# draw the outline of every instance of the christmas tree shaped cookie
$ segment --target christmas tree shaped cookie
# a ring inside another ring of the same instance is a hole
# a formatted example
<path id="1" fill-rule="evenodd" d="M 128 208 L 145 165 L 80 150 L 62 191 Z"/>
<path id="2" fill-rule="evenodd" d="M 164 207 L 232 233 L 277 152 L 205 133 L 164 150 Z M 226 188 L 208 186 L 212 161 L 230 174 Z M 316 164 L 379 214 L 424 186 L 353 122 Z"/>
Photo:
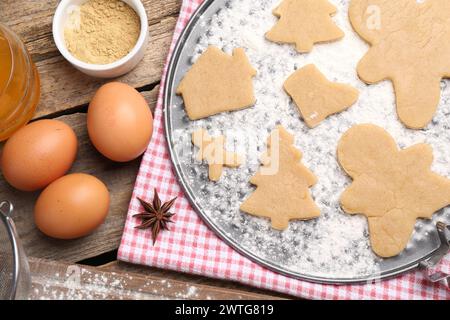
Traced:
<path id="1" fill-rule="evenodd" d="M 289 221 L 295 219 L 305 220 L 315 218 L 320 215 L 320 210 L 314 202 L 310 194 L 309 188 L 317 183 L 317 178 L 310 170 L 300 163 L 303 154 L 293 146 L 294 142 L 294 137 L 279 125 L 272 133 L 268 140 L 268 151 L 263 157 L 263 166 L 260 170 L 249 182 L 258 187 L 241 206 L 241 210 L 252 215 L 271 219 L 272 227 L 277 230 L 284 230 L 288 228 Z"/>
<path id="2" fill-rule="evenodd" d="M 200 161 L 206 160 L 209 165 L 209 177 L 211 181 L 219 181 L 222 175 L 223 167 L 235 168 L 240 166 L 243 162 L 242 158 L 235 153 L 225 151 L 225 136 L 211 137 L 205 129 L 199 129 L 192 134 L 192 143 L 200 149 L 197 155 L 197 160 Z"/>
<path id="3" fill-rule="evenodd" d="M 345 110 L 354 104 L 357 100 L 359 96 L 359 91 L 348 85 L 329 82 L 326 77 L 312 64 L 298 70 L 288 78 L 284 84 L 285 91 L 291 96 L 298 107 L 306 124 L 311 128 L 315 127 L 326 118 L 331 115 Z"/>
<path id="4" fill-rule="evenodd" d="M 367 83 L 372 84 L 388 79 L 393 82 L 396 95 L 397 111 L 400 119 L 408 128 L 419 129 L 426 127 L 433 118 L 439 104 L 441 91 L 440 83 L 442 79 L 450 77 L 450 1 L 442 0 L 429 0 L 425 1 L 409 0 L 351 0 L 349 11 L 350 20 L 356 32 L 372 46 L 360 62 L 358 66 L 358 73 L 361 79 Z"/>
<path id="5" fill-rule="evenodd" d="M 345 170 L 354 180 L 350 187 L 343 194 L 341 198 L 341 206 L 348 214 L 362 214 L 368 217 L 369 229 L 372 247 L 375 253 L 382 257 L 391 257 L 397 255 L 404 250 L 412 235 L 417 218 L 423 218 L 430 219 L 434 213 L 450 204 L 450 180 L 431 171 L 433 156 L 432 148 L 426 144 L 419 144 L 403 150 L 399 150 L 393 138 L 383 129 L 374 125 L 360 125 L 354 127 L 344 134 L 338 145 L 338 155 L 339 161 Z"/>
<path id="6" fill-rule="evenodd" d="M 343 31 L 336 26 L 330 17 L 337 12 L 336 7 L 330 4 L 328 0 L 284 0 L 273 12 L 275 16 L 280 18 L 276 25 L 270 31 L 266 33 L 266 38 L 271 41 L 278 43 L 282 43 L 295 44 L 298 52 L 303 53 L 312 51 L 314 43 L 328 42 L 340 39 L 344 37 Z"/>
<path id="7" fill-rule="evenodd" d="M 186 112 L 191 120 L 196 120 L 204 118 L 227 111 L 233 111 L 242 109 L 252 106 L 256 100 L 253 91 L 253 86 L 252 79 L 256 74 L 256 70 L 251 66 L 243 49 L 239 48 L 234 50 L 232 57 L 215 47 L 211 46 L 204 52 L 184 77 L 178 87 L 176 93 L 183 96 Z"/>

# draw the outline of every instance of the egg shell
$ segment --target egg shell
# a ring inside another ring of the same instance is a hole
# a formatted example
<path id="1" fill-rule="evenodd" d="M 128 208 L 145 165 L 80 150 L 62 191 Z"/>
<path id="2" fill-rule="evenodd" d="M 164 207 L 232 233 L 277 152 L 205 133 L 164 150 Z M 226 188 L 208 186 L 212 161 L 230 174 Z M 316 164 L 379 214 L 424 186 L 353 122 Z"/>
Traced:
<path id="1" fill-rule="evenodd" d="M 89 136 L 93 144 L 98 151 L 106 157 L 117 162 L 127 162 L 138 158 L 146 149 L 151 139 L 153 128 L 153 119 L 151 111 L 147 103 L 140 93 L 128 85 L 117 82 L 112 82 L 101 87 L 96 93 L 89 106 L 87 118 L 87 124 Z"/>
<path id="2" fill-rule="evenodd" d="M 45 234 L 53 238 L 62 239 L 76 239 L 88 235 L 101 225 L 104 221 L 109 211 L 110 198 L 108 190 L 104 183 L 98 179 L 90 175 L 84 174 L 70 174 L 55 181 L 51 184 L 42 192 L 37 201 L 35 206 L 34 215 L 35 222 L 38 228 Z"/>
<path id="3" fill-rule="evenodd" d="M 6 143 L 3 150 L 0 161 L 0 165 L 3 175 L 7 182 L 17 189 L 24 191 L 35 191 L 43 188 L 62 176 L 70 169 L 76 157 L 77 149 L 77 138 L 72 128 L 63 122 L 55 120 L 40 120 L 27 125 L 16 132 Z"/>

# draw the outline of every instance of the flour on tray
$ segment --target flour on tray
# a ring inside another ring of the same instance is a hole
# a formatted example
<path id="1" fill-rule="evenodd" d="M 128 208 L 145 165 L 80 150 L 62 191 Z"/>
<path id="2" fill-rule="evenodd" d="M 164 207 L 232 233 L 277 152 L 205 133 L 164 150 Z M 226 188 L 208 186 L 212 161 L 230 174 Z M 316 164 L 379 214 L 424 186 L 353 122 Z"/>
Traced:
<path id="1" fill-rule="evenodd" d="M 342 134 L 355 124 L 372 123 L 384 127 L 403 148 L 416 143 L 425 142 L 433 146 L 435 155 L 434 170 L 444 176 L 450 176 L 450 137 L 448 133 L 450 128 L 450 89 L 447 82 L 443 82 L 442 101 L 433 122 L 425 131 L 415 131 L 406 129 L 397 118 L 393 89 L 390 82 L 368 86 L 360 81 L 356 73 L 356 65 L 369 48 L 354 32 L 347 18 L 348 0 L 330 1 L 338 7 L 338 13 L 333 19 L 345 33 L 344 39 L 333 43 L 316 45 L 310 54 L 298 54 L 293 45 L 280 45 L 267 41 L 263 35 L 275 24 L 276 19 L 272 14 L 273 8 L 279 4 L 279 0 L 232 0 L 209 21 L 203 21 L 208 27 L 208 32 L 201 36 L 193 54 L 192 63 L 210 45 L 215 45 L 230 54 L 233 48 L 243 47 L 258 74 L 254 80 L 257 102 L 254 107 L 241 111 L 223 114 L 190 123 L 188 129 L 173 134 L 188 138 L 192 132 L 200 127 L 219 133 L 225 133 L 231 142 L 236 141 L 236 148 L 246 148 L 249 140 L 256 144 L 256 152 L 246 152 L 247 164 L 237 169 L 227 169 L 219 183 L 209 182 L 207 178 L 207 166 L 197 163 L 191 165 L 189 179 L 199 182 L 200 190 L 195 190 L 199 204 L 214 221 L 215 225 L 220 225 L 245 249 L 263 259 L 274 261 L 294 272 L 311 276 L 334 278 L 355 278 L 377 273 L 379 260 L 370 250 L 366 218 L 344 214 L 339 205 L 339 197 L 350 181 L 337 162 L 336 155 L 337 144 Z M 320 180 L 311 193 L 321 210 L 321 217 L 315 220 L 291 222 L 288 230 L 280 232 L 271 229 L 269 220 L 252 217 L 239 211 L 239 206 L 255 189 L 248 182 L 259 168 L 258 157 L 264 152 L 268 135 L 277 124 L 281 124 L 296 136 L 296 145 L 304 154 L 303 162 Z M 283 83 L 293 72 L 309 63 L 314 63 L 331 81 L 345 83 L 357 88 L 361 93 L 359 101 L 347 111 L 330 117 L 314 129 L 309 129 L 301 119 L 297 108 L 283 89 Z M 438 216 L 450 216 L 450 209 L 446 208 Z"/>

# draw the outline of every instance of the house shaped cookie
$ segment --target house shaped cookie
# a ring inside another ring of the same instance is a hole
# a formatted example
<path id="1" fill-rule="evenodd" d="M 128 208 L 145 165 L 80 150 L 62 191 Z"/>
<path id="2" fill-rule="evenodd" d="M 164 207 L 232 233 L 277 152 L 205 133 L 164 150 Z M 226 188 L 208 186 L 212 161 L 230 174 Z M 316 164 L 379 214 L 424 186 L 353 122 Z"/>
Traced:
<path id="1" fill-rule="evenodd" d="M 182 95 L 188 117 L 192 120 L 197 120 L 224 112 L 239 110 L 252 106 L 256 101 L 253 90 L 253 85 L 252 78 L 256 75 L 256 71 L 251 65 L 243 49 L 241 48 L 235 49 L 231 57 L 216 47 L 210 46 L 200 57 L 184 77 L 178 87 L 176 93 Z"/>

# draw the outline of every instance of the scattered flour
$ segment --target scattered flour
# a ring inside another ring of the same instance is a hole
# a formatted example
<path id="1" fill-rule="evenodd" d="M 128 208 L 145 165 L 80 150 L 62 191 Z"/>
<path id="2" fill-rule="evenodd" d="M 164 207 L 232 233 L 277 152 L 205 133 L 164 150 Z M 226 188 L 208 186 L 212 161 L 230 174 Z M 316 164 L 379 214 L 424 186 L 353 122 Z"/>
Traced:
<path id="1" fill-rule="evenodd" d="M 173 286 L 170 280 L 155 280 L 145 281 L 143 284 L 130 275 L 111 272 L 96 273 L 77 265 L 69 267 L 66 274 L 56 274 L 52 277 L 45 277 L 35 274 L 32 275 L 32 290 L 29 298 L 33 300 L 102 300 L 107 299 L 130 300 L 154 300 L 177 299 L 194 299 L 198 297 L 199 289 L 194 286 L 177 286 L 176 290 L 171 289 Z M 135 287 L 140 284 L 142 287 Z"/>
<path id="2" fill-rule="evenodd" d="M 199 204 L 218 226 L 232 237 L 239 245 L 260 258 L 272 262 L 285 269 L 306 275 L 333 278 L 368 276 L 376 273 L 379 261 L 372 252 L 369 245 L 366 219 L 362 216 L 351 216 L 344 214 L 339 205 L 339 196 L 350 181 L 336 160 L 337 143 L 343 133 L 355 124 L 370 123 L 382 126 L 392 134 L 402 148 L 421 142 L 433 145 L 435 157 L 434 171 L 450 178 L 450 122 L 450 88 L 447 81 L 442 83 L 443 92 L 441 104 L 433 122 L 425 131 L 414 131 L 406 129 L 399 121 L 396 114 L 394 93 L 390 81 L 368 87 L 358 79 L 356 72 L 357 63 L 369 48 L 353 31 L 347 18 L 348 0 L 331 0 L 338 8 L 338 13 L 334 20 L 347 34 L 343 40 L 328 44 L 316 45 L 311 54 L 298 54 L 292 45 L 280 45 L 266 41 L 264 35 L 277 20 L 271 13 L 280 0 L 232 0 L 209 21 L 201 21 L 208 30 L 200 39 L 193 53 L 192 63 L 210 45 L 215 45 L 229 53 L 236 47 L 244 47 L 253 66 L 259 71 L 254 81 L 257 102 L 254 107 L 238 112 L 222 114 L 207 119 L 189 123 L 188 128 L 174 131 L 175 142 L 179 138 L 189 145 L 189 136 L 196 128 L 203 127 L 217 133 L 225 132 L 237 150 L 247 150 L 250 140 L 256 144 L 255 152 L 246 152 L 247 164 L 236 170 L 227 169 L 220 183 L 210 183 L 207 178 L 207 166 L 190 161 L 192 154 L 180 156 L 187 169 L 192 184 L 198 187 L 194 190 Z M 292 222 L 288 230 L 282 233 L 271 230 L 268 220 L 252 217 L 239 211 L 240 204 L 255 189 L 248 182 L 259 168 L 258 158 L 265 149 L 269 132 L 279 123 L 296 136 L 296 145 L 304 154 L 303 162 L 318 176 L 319 182 L 311 191 L 322 212 L 320 219 L 304 222 Z M 301 119 L 297 108 L 282 88 L 284 80 L 297 69 L 312 62 L 331 80 L 349 84 L 359 89 L 361 94 L 359 102 L 349 110 L 328 119 L 315 129 L 309 129 Z M 440 216 L 450 217 L 450 209 L 446 208 Z"/>

